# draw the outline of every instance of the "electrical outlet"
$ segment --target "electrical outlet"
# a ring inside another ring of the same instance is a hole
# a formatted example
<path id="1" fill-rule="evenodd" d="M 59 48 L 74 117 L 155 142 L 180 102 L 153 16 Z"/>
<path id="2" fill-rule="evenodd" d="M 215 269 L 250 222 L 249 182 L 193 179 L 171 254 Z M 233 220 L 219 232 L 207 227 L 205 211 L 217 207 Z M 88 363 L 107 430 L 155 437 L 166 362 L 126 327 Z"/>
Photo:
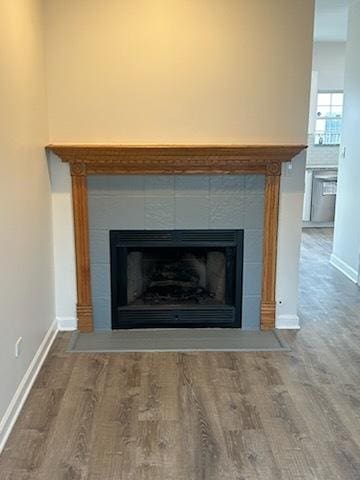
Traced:
<path id="1" fill-rule="evenodd" d="M 19 337 L 15 344 L 15 357 L 19 357 L 21 352 L 22 338 L 23 337 Z"/>

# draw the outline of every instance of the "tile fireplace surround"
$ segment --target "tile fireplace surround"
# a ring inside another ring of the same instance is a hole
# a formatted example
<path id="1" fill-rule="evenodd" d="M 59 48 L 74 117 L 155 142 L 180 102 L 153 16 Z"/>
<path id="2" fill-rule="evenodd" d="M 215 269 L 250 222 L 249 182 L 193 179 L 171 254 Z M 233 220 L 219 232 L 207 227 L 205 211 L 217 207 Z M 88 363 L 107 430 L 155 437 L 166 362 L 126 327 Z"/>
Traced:
<path id="1" fill-rule="evenodd" d="M 108 244 L 105 244 L 109 229 L 186 228 L 245 228 L 243 328 L 271 329 L 275 327 L 275 290 L 279 195 L 281 163 L 289 161 L 304 149 L 304 145 L 267 145 L 257 146 L 223 145 L 196 146 L 174 145 L 157 146 L 111 145 L 48 145 L 48 149 L 70 164 L 75 232 L 78 327 L 80 331 L 91 331 L 95 328 L 110 328 L 109 317 L 103 304 L 110 303 L 107 291 L 108 285 L 107 258 Z M 262 266 L 259 251 L 255 260 L 255 244 L 262 244 Z"/>
<path id="2" fill-rule="evenodd" d="M 260 329 L 260 305 L 263 237 L 264 191 L 265 175 L 127 175 L 121 176 L 95 175 L 88 178 L 89 231 L 90 249 L 91 283 L 93 306 L 93 320 L 95 329 L 111 329 L 111 312 L 109 240 L 109 231 L 114 230 L 188 230 L 244 229 L 244 251 L 242 327 L 246 329 Z"/>

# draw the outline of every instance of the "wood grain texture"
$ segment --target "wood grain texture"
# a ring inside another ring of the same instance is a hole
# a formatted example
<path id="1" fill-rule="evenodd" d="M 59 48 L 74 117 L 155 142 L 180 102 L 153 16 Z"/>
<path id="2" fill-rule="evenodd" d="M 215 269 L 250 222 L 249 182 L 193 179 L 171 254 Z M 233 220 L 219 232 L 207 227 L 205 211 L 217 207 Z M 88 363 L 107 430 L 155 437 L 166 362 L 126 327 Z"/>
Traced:
<path id="1" fill-rule="evenodd" d="M 276 306 L 275 298 L 276 288 L 276 272 L 277 250 L 278 226 L 279 205 L 280 185 L 280 177 L 277 175 L 266 175 L 265 196 L 264 231 L 263 262 L 262 291 L 261 306 L 261 316 L 260 320 L 262 329 L 267 330 L 275 328 Z"/>
<path id="2" fill-rule="evenodd" d="M 328 264 L 331 251 L 331 232 L 327 230 L 313 231 L 306 229 L 302 246 L 300 286 L 300 312 L 302 331 L 282 333 L 291 346 L 291 352 L 253 353 L 167 353 L 79 354 L 65 352 L 70 334 L 59 334 L 0 458 L 0 480 L 234 480 L 360 480 L 360 335 L 358 327 L 360 320 L 360 289 Z"/>
<path id="3" fill-rule="evenodd" d="M 289 161 L 307 146 L 301 145 L 50 145 L 46 148 L 59 156 L 62 160 L 71 164 L 81 162 L 85 167 L 87 174 L 202 174 L 239 174 L 266 173 L 268 166 L 273 164 L 279 176 L 278 163 Z"/>
<path id="4" fill-rule="evenodd" d="M 239 164 L 236 162 L 216 163 L 198 164 L 187 162 L 180 162 L 177 164 L 156 163 L 152 162 L 148 164 L 139 164 L 137 163 L 131 164 L 123 163 L 100 164 L 96 163 L 87 165 L 86 169 L 88 175 L 103 175 L 101 174 L 122 175 L 126 174 L 133 175 L 171 175 L 178 174 L 182 175 L 215 174 L 266 174 L 267 170 L 266 165 L 260 164 L 256 165 L 244 163 Z"/>
<path id="5" fill-rule="evenodd" d="M 87 189 L 87 179 L 85 172 L 84 165 L 80 163 L 76 163 L 71 167 L 72 183 L 72 192 L 74 221 L 75 243 L 76 269 L 77 293 L 77 309 L 78 327 L 81 332 L 89 332 L 93 330 L 91 289 L 90 263 L 89 240 L 88 202 Z"/>

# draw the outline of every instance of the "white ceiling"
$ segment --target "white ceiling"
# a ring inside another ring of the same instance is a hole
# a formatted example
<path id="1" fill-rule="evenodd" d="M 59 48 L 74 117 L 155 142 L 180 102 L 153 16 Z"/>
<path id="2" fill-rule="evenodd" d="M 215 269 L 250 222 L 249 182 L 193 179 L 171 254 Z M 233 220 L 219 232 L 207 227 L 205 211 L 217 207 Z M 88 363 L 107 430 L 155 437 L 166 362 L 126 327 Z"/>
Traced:
<path id="1" fill-rule="evenodd" d="M 354 0 L 316 0 L 315 15 L 314 40 L 317 41 L 346 41 L 347 35 L 348 6 Z"/>

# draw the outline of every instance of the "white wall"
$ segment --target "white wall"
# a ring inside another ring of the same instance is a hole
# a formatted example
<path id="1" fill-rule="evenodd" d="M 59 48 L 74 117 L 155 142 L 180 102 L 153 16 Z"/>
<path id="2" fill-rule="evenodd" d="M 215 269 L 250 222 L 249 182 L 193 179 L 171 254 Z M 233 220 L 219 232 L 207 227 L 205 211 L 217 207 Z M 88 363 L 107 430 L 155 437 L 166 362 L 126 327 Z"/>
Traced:
<path id="1" fill-rule="evenodd" d="M 346 42 L 315 42 L 313 52 L 313 70 L 319 73 L 317 81 L 319 90 L 343 90 L 344 86 L 345 58 Z"/>
<path id="2" fill-rule="evenodd" d="M 98 0 L 49 0 L 45 3 L 50 132 L 51 142 L 122 143 L 306 143 L 312 49 L 313 0 L 255 0 L 250 2 L 246 0 L 199 0 L 195 2 L 180 0 L 109 0 L 105 2 Z M 299 222 L 302 200 L 298 194 L 303 187 L 303 178 L 284 177 L 282 181 L 282 212 L 280 229 L 279 276 L 278 294 L 287 315 L 296 315 L 297 281 L 290 284 L 286 280 L 291 271 L 291 278 L 297 278 L 299 253 L 298 246 L 300 235 Z M 70 251 L 57 262 L 57 290 L 64 283 L 68 272 L 73 269 L 74 257 Z M 58 233 L 63 227 L 61 238 L 72 235 L 68 220 L 54 212 Z M 68 297 L 63 305 L 57 305 L 59 316 L 71 317 L 73 310 Z M 65 203 L 69 204 L 69 191 L 62 196 Z M 295 246 L 291 250 L 285 246 L 292 240 Z"/>
<path id="3" fill-rule="evenodd" d="M 311 82 L 310 99 L 309 114 L 308 133 L 309 135 L 314 134 L 315 130 L 316 116 L 317 105 L 318 83 L 318 72 L 314 70 L 313 69 L 311 76 Z"/>
<path id="4" fill-rule="evenodd" d="M 302 216 L 304 192 L 306 153 L 302 152 L 291 164 L 283 164 L 282 173 L 279 220 L 278 253 L 277 268 L 277 279 L 276 296 L 278 304 L 277 307 L 277 328 L 299 328 L 299 318 L 297 313 L 299 277 L 299 257 L 302 227 Z"/>
<path id="5" fill-rule="evenodd" d="M 41 343 L 45 349 L 49 336 L 42 342 L 54 319 L 50 183 L 44 149 L 47 139 L 47 120 L 41 8 L 40 0 L 13 0 L 0 2 L 0 96 L 1 100 L 0 121 L 0 222 L 1 226 L 0 249 L 0 306 L 0 451 L 24 392 L 40 360 L 36 355 Z M 15 343 L 21 335 L 23 339 L 20 356 L 15 359 Z"/>
<path id="6" fill-rule="evenodd" d="M 338 162 L 339 150 L 339 146 L 314 146 L 314 138 L 317 101 L 317 95 L 318 91 L 343 91 L 344 87 L 345 59 L 346 42 L 315 42 L 313 50 L 313 65 L 310 100 L 309 125 L 308 131 L 309 135 L 308 143 L 309 147 L 307 151 L 307 166 L 337 166 Z M 304 219 L 308 220 L 307 215 Z"/>
<path id="7" fill-rule="evenodd" d="M 357 281 L 359 273 L 360 237 L 360 140 L 359 134 L 360 128 L 360 58 L 359 54 L 360 36 L 360 2 L 358 1 L 350 6 L 349 14 L 348 37 L 346 56 L 345 79 L 345 98 L 343 130 L 341 150 L 346 148 L 346 157 L 339 160 L 338 186 L 333 253 L 332 260 L 333 264 L 344 271 L 353 281 Z"/>
<path id="8" fill-rule="evenodd" d="M 71 179 L 68 164 L 62 163 L 52 154 L 49 158 L 49 166 L 51 178 L 52 198 L 53 232 L 54 259 L 55 275 L 55 295 L 56 317 L 58 325 L 61 330 L 73 330 L 76 326 L 76 285 L 75 252 L 73 217 L 71 191 Z"/>

